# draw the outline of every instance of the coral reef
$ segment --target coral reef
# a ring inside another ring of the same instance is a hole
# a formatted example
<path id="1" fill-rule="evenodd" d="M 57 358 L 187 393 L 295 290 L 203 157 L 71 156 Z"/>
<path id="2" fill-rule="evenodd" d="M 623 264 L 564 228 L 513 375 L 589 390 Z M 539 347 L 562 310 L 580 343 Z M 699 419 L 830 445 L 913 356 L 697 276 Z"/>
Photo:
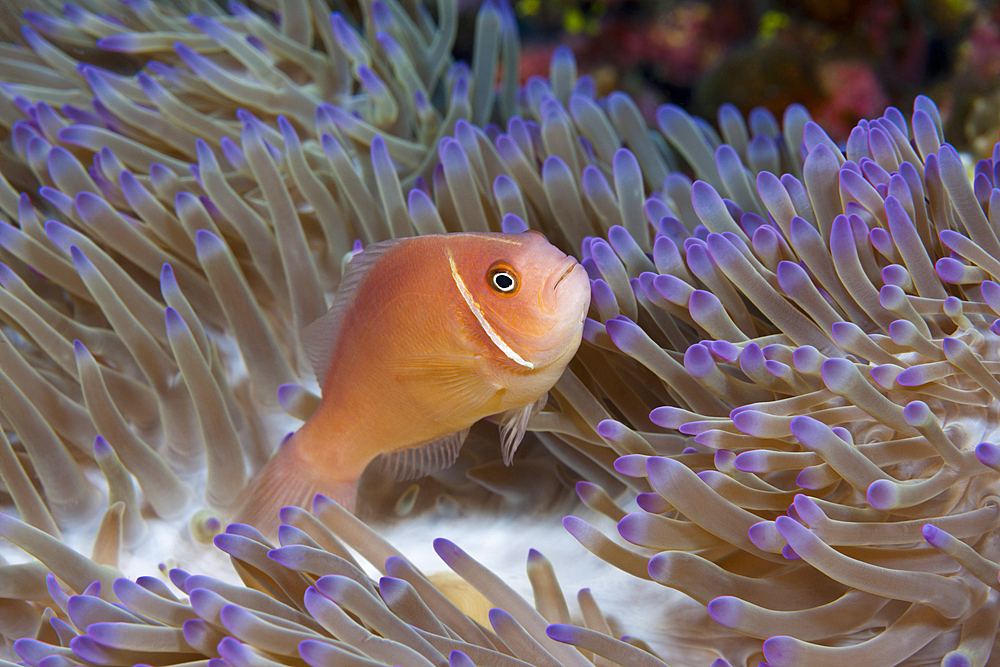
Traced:
<path id="1" fill-rule="evenodd" d="M 589 0 L 584 2 L 521 0 L 514 5 L 523 26 L 522 74 L 545 76 L 552 51 L 561 44 L 573 49 L 581 72 L 594 76 L 600 95 L 619 89 L 633 97 L 649 122 L 654 120 L 657 105 L 667 102 L 679 105 L 696 115 L 712 118 L 720 104 L 733 103 L 745 114 L 761 105 L 779 116 L 789 103 L 802 103 L 837 143 L 843 142 L 857 121 L 878 116 L 886 106 L 908 107 L 919 93 L 932 97 L 945 111 L 946 132 L 952 145 L 981 159 L 989 156 L 996 139 L 997 51 L 1000 17 L 995 5 L 957 0 L 932 0 L 915 4 L 906 2 L 766 0 L 750 3 L 734 0 Z"/>
<path id="2" fill-rule="evenodd" d="M 769 111 L 720 107 L 715 128 L 672 105 L 660 106 L 652 130 L 627 94 L 600 95 L 566 48 L 554 52 L 548 76 L 517 85 L 518 38 L 510 8 L 486 3 L 478 11 L 472 65 L 450 60 L 458 23 L 456 3 L 373 2 L 330 15 L 319 2 L 282 0 L 261 13 L 234 2 L 226 13 L 207 3 L 189 14 L 145 0 L 97 1 L 89 9 L 69 4 L 60 14 L 28 10 L 22 44 L 0 46 L 0 123 L 10 135 L 0 180 L 0 479 L 20 520 L 0 514 L 0 534 L 35 560 L 0 566 L 0 633 L 25 664 L 402 665 L 721 665 L 988 664 L 1000 622 L 997 484 L 1000 316 L 999 149 L 969 172 L 945 137 L 937 107 L 920 96 L 909 119 L 896 108 L 856 125 L 841 147 L 797 104 L 780 121 Z M 564 511 L 571 488 L 587 508 L 563 519 L 569 535 L 626 574 L 684 592 L 694 606 L 654 646 L 626 637 L 586 590 L 577 596 L 582 618 L 572 618 L 551 564 L 535 551 L 528 560 L 534 607 L 449 540 L 434 543 L 441 560 L 496 607 L 477 625 L 380 535 L 327 499 L 318 498 L 312 512 L 286 508 L 277 548 L 249 526 L 219 523 L 248 477 L 267 460 L 282 430 L 316 408 L 297 332 L 323 311 L 356 244 L 419 233 L 528 228 L 581 257 L 593 287 L 584 345 L 529 428 L 534 432 L 508 472 L 500 462 L 496 433 L 477 432 L 455 468 L 410 486 L 369 479 L 369 517 L 485 507 L 502 512 Z M 190 515 L 192 534 L 228 553 L 244 587 L 174 569 L 168 579 L 121 577 L 118 562 L 146 538 L 147 523 Z M 90 559 L 59 540 L 89 521 L 95 537 Z M 385 576 L 372 581 L 346 546 Z M 600 530 L 601 514 L 617 522 L 619 536 Z"/>

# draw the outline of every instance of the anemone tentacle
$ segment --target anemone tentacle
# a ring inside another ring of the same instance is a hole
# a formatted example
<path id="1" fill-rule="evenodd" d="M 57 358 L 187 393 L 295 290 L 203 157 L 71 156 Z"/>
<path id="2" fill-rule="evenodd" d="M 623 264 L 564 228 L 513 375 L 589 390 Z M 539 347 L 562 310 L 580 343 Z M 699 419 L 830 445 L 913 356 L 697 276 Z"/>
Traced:
<path id="1" fill-rule="evenodd" d="M 1000 624 L 996 428 L 1000 397 L 1000 246 L 995 199 L 1000 148 L 969 170 L 943 136 L 940 113 L 928 98 L 918 98 L 909 119 L 895 109 L 859 124 L 841 148 L 795 104 L 779 119 L 759 109 L 746 121 L 731 105 L 720 108 L 716 129 L 670 104 L 660 108 L 650 129 L 627 94 L 598 97 L 566 49 L 555 52 L 549 76 L 516 87 L 518 36 L 509 4 L 482 4 L 472 65 L 451 60 L 458 3 L 439 0 L 435 16 L 414 2 L 364 2 L 356 18 L 303 0 L 265 3 L 276 19 L 234 2 L 226 12 L 206 2 L 192 15 L 153 2 L 96 0 L 55 13 L 27 10 L 21 44 L 0 49 L 0 123 L 13 151 L 0 179 L 0 481 L 21 521 L 0 513 L 0 534 L 37 560 L 0 566 L 0 634 L 25 663 L 154 664 L 497 664 L 772 664 L 988 664 Z M 440 539 L 434 549 L 465 582 L 455 600 L 484 596 L 496 608 L 475 622 L 375 531 L 322 497 L 312 511 L 286 508 L 277 548 L 249 526 L 231 525 L 213 539 L 246 586 L 173 569 L 171 589 L 155 577 L 123 578 L 118 568 L 158 520 L 194 515 L 191 534 L 208 542 L 246 477 L 265 463 L 286 425 L 307 417 L 317 404 L 298 331 L 325 309 L 356 246 L 420 232 L 538 229 L 583 260 L 594 296 L 581 347 L 509 470 L 501 464 L 496 436 L 477 431 L 453 468 L 406 487 L 368 478 L 370 519 L 479 507 L 509 513 L 569 511 L 562 525 L 581 545 L 625 573 L 684 593 L 683 613 L 649 640 L 662 660 L 618 618 L 581 590 L 576 619 L 546 558 L 532 551 L 527 565 L 534 607 L 456 545 Z M 90 559 L 59 539 L 89 519 L 96 537 Z M 347 545 L 384 576 L 377 581 L 362 571 Z"/>

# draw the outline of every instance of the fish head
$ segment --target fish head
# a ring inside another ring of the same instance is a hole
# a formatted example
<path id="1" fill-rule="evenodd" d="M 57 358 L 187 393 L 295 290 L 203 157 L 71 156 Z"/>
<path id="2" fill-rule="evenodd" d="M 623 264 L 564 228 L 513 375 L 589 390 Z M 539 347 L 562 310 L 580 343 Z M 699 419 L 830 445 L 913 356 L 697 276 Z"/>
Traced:
<path id="1" fill-rule="evenodd" d="M 464 278 L 473 301 L 481 316 L 479 323 L 490 340 L 485 346 L 523 369 L 532 370 L 560 364 L 559 373 L 579 347 L 583 324 L 590 302 L 590 287 L 586 272 L 576 259 L 562 252 L 538 232 L 530 231 L 519 234 L 477 234 L 483 241 L 455 258 L 456 268 Z"/>

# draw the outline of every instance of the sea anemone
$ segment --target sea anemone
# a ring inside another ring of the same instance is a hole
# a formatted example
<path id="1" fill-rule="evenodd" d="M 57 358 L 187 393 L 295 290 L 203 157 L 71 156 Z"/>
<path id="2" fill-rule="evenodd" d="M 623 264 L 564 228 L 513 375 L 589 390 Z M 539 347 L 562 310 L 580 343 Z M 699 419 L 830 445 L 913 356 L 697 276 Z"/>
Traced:
<path id="1" fill-rule="evenodd" d="M 649 641 L 674 664 L 807 665 L 831 663 L 985 665 L 1000 623 L 996 437 L 1000 244 L 994 225 L 998 151 L 970 174 L 944 136 L 934 103 L 918 97 L 909 121 L 896 108 L 856 126 L 843 150 L 796 104 L 781 119 L 758 109 L 745 121 L 732 105 L 719 109 L 718 130 L 672 105 L 661 107 L 652 131 L 626 94 L 599 98 L 566 49 L 555 51 L 549 76 L 516 87 L 517 36 L 509 6 L 481 6 L 472 66 L 449 59 L 457 24 L 456 3 L 440 0 L 435 17 L 416 3 L 371 2 L 356 16 L 293 0 L 259 11 L 237 4 L 188 16 L 146 0 L 65 7 L 61 16 L 28 10 L 22 44 L 0 48 L 0 121 L 11 139 L 0 182 L 0 347 L 0 478 L 20 520 L 0 514 L 0 534 L 38 560 L 1 567 L 0 632 L 26 664 L 378 664 L 663 664 L 641 640 L 628 639 L 630 614 L 604 614 L 585 589 L 574 619 L 547 559 L 533 551 L 527 563 L 535 606 L 447 539 L 433 545 L 443 561 L 496 607 L 477 625 L 377 533 L 321 496 L 310 512 L 287 507 L 277 549 L 250 526 L 220 524 L 246 479 L 268 459 L 284 429 L 316 408 L 298 332 L 323 312 L 356 245 L 417 233 L 536 228 L 581 258 L 593 282 L 584 346 L 529 427 L 533 433 L 507 473 L 493 434 L 477 433 L 455 467 L 413 485 L 366 476 L 370 520 L 425 512 L 440 517 L 477 507 L 508 513 L 563 512 L 572 487 L 583 502 L 562 524 L 583 546 L 625 573 L 679 590 L 689 598 Z M 245 588 L 174 568 L 168 576 L 181 598 L 157 577 L 123 578 L 117 567 L 144 541 L 153 520 L 188 518 L 191 536 L 227 553 Z M 59 541 L 89 521 L 95 536 L 91 559 Z M 345 544 L 385 576 L 370 580 Z M 599 526 L 611 517 L 628 546 Z"/>
<path id="2" fill-rule="evenodd" d="M 577 517 L 566 517 L 564 524 L 585 546 L 628 572 L 647 576 L 704 604 L 712 621 L 752 640 L 724 657 L 738 664 L 823 665 L 836 661 L 885 665 L 910 664 L 984 665 L 992 652 L 999 624 L 996 475 L 1000 454 L 996 444 L 998 287 L 997 236 L 990 219 L 997 155 L 976 165 L 971 183 L 959 154 L 943 141 L 938 113 L 928 99 L 918 98 L 910 122 L 894 109 L 853 129 L 844 154 L 811 121 L 802 127 L 801 169 L 793 162 L 785 173 L 742 167 L 738 149 L 700 137 L 684 152 L 702 180 L 690 187 L 694 214 L 656 240 L 686 260 L 674 270 L 629 275 L 651 314 L 658 308 L 686 318 L 702 339 L 673 358 L 652 337 L 660 332 L 621 314 L 591 327 L 628 357 L 657 374 L 670 394 L 649 416 L 656 425 L 692 436 L 690 448 L 676 456 L 625 455 L 616 460 L 617 471 L 648 481 L 652 492 L 639 495 L 637 512 L 612 511 L 623 539 L 659 553 L 609 551 L 605 538 Z M 661 108 L 660 123 L 669 138 L 680 117 L 675 110 Z M 623 312 L 608 291 L 601 318 Z M 626 431 L 620 424 L 600 426 L 603 435 Z"/>

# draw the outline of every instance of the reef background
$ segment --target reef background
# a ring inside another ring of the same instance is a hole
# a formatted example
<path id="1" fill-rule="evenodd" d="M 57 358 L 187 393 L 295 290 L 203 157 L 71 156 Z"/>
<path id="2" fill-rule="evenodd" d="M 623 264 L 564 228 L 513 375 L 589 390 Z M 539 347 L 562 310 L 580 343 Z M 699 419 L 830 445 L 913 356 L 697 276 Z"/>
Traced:
<path id="1" fill-rule="evenodd" d="M 1000 10 L 996 3 L 967 0 L 931 0 L 924 2 L 773 0 L 750 2 L 735 0 L 680 1 L 596 0 L 587 2 L 522 0 L 514 3 L 522 33 L 521 79 L 548 75 L 550 56 L 558 45 L 568 46 L 576 57 L 580 73 L 593 76 L 600 96 L 619 89 L 631 95 L 651 125 L 658 105 L 669 101 L 702 118 L 713 119 L 722 103 L 733 103 L 745 116 L 755 107 L 764 107 L 779 117 L 790 103 L 802 103 L 836 141 L 843 142 L 858 120 L 877 117 L 889 105 L 908 110 L 917 94 L 934 98 L 945 119 L 945 133 L 958 149 L 971 151 L 976 159 L 987 157 L 996 139 L 998 124 L 998 81 L 1000 77 Z M 460 37 L 456 47 L 459 57 L 471 55 L 471 44 Z M 469 26 L 479 2 L 462 4 Z"/>

